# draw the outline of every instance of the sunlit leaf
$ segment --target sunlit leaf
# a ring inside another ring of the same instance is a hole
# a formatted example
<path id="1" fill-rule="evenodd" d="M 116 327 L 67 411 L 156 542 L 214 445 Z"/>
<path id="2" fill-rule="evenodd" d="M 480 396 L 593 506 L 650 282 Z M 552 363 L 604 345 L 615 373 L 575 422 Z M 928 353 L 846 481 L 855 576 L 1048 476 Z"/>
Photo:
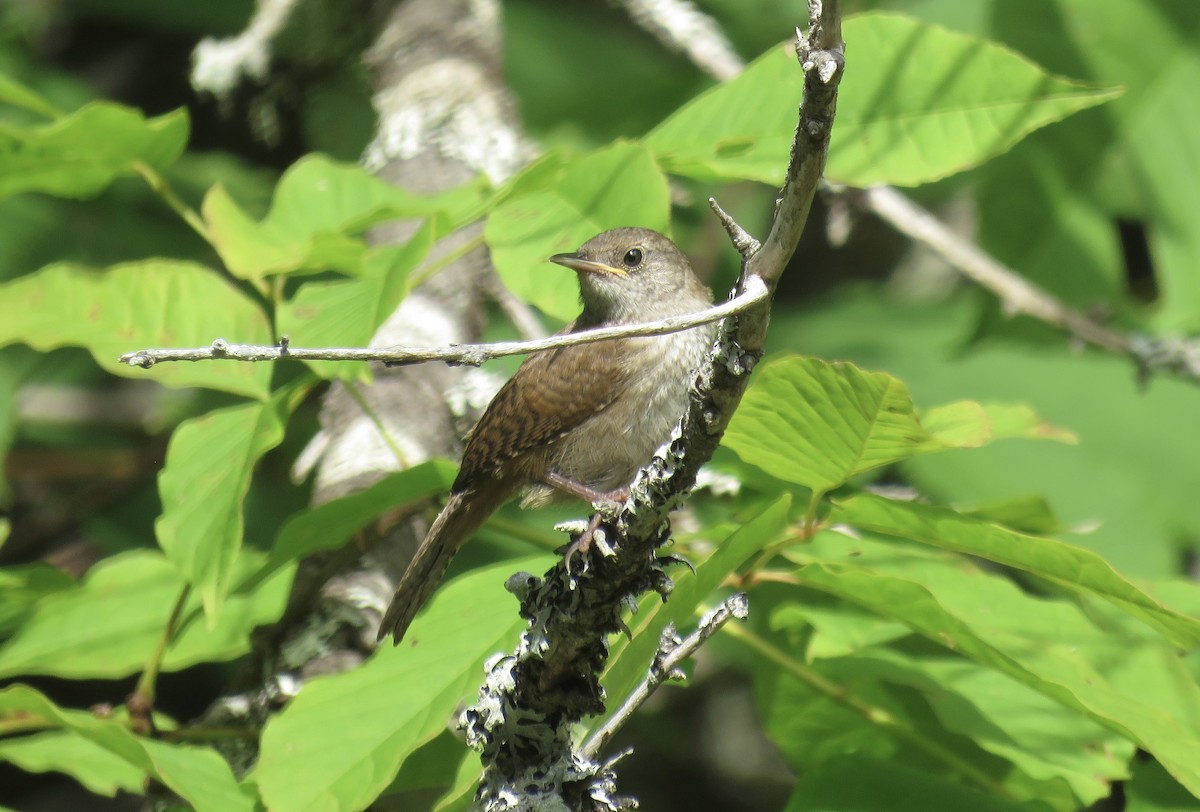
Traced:
<path id="1" fill-rule="evenodd" d="M 32 127 L 20 127 L 0 124 L 0 197 L 23 192 L 36 191 L 69 198 L 91 197 L 99 193 L 117 177 L 133 173 L 135 161 L 160 170 L 177 160 L 186 146 L 189 130 L 188 116 L 182 110 L 149 119 L 136 110 L 108 102 L 94 102 L 51 123 Z M 35 100 L 23 95 L 22 101 L 26 107 Z"/>
<path id="2" fill-rule="evenodd" d="M 254 775 L 268 808 L 294 810 L 349 810 L 365 808 L 391 781 L 407 755 L 439 734 L 462 701 L 472 699 L 479 685 L 483 661 L 495 651 L 510 648 L 526 622 L 517 615 L 517 601 L 502 586 L 508 575 L 519 569 L 542 570 L 550 565 L 546 556 L 503 563 L 470 572 L 444 586 L 415 621 L 399 647 L 382 646 L 368 662 L 348 673 L 311 680 L 283 711 L 269 721 L 263 733 L 261 755 Z"/>
<path id="3" fill-rule="evenodd" d="M 370 226 L 389 220 L 426 217 L 442 212 L 454 228 L 481 212 L 487 196 L 482 180 L 436 195 L 422 196 L 401 189 L 355 165 L 337 163 L 324 156 L 314 155 L 303 158 L 281 176 L 267 217 L 255 222 L 219 185 L 210 190 L 201 208 L 214 244 L 231 273 L 242 278 L 259 278 L 266 275 L 332 269 L 349 274 L 359 274 L 368 249 L 360 235 Z"/>
<path id="4" fill-rule="evenodd" d="M 546 262 L 550 255 L 575 250 L 588 239 L 605 230 L 626 226 L 639 226 L 663 232 L 669 231 L 669 196 L 667 182 L 648 150 L 637 144 L 622 142 L 566 163 L 561 170 L 549 162 L 543 164 L 536 181 L 520 178 L 516 182 L 531 190 L 523 195 L 515 191 L 488 216 L 484 233 L 499 275 L 512 291 L 549 314 L 563 320 L 574 318 L 579 312 L 578 284 L 572 272 Z"/>
<path id="5" fill-rule="evenodd" d="M 1120 95 L 1119 89 L 1093 86 L 1053 76 L 1021 56 L 996 43 L 895 14 L 868 13 L 846 19 L 843 31 L 853 62 L 842 83 L 825 175 L 836 182 L 857 186 L 881 184 L 918 185 L 967 169 L 1009 149 L 1029 132 Z M 704 178 L 753 179 L 777 185 L 783 181 L 802 92 L 802 72 L 790 45 L 773 47 L 736 78 L 705 93 L 680 109 L 644 139 L 667 171 Z"/>
<path id="6" fill-rule="evenodd" d="M 943 507 L 896 501 L 870 494 L 860 494 L 836 504 L 830 520 L 873 532 L 903 537 L 944 549 L 978 556 L 1046 578 L 1065 588 L 1093 593 L 1110 601 L 1155 627 L 1177 645 L 1187 649 L 1200 644 L 1200 619 L 1192 618 L 1161 603 L 1124 578 L 1094 552 L 1049 538 L 1031 536 L 961 514 Z"/>
<path id="7" fill-rule="evenodd" d="M 175 431 L 168 446 L 165 466 L 159 476 L 159 491 L 163 509 L 154 526 L 160 546 L 186 579 L 199 593 L 210 621 L 214 621 L 233 582 L 233 573 L 242 546 L 243 530 L 243 503 L 255 467 L 262 455 L 282 441 L 284 424 L 298 390 L 291 388 L 275 393 L 270 401 L 246 403 L 211 412 L 184 422 Z"/>
<path id="8" fill-rule="evenodd" d="M 20 342 L 44 351 L 66 346 L 83 346 L 105 370 L 125 377 L 149 378 L 174 387 L 200 386 L 258 398 L 265 397 L 271 372 L 268 364 L 224 363 L 167 363 L 145 370 L 118 362 L 120 354 L 146 348 L 207 346 L 218 338 L 244 343 L 272 344 L 271 328 L 261 307 L 214 271 L 194 263 L 170 260 L 148 260 L 97 270 L 71 264 L 55 264 L 0 286 L 0 345 Z"/>
<path id="9" fill-rule="evenodd" d="M 200 812 L 236 812 L 255 809 L 253 801 L 238 785 L 226 760 L 211 748 L 188 745 L 176 745 L 135 736 L 121 720 L 100 718 L 88 712 L 60 708 L 34 689 L 24 685 L 14 685 L 0 690 L 0 726 L 7 719 L 17 718 L 26 724 L 39 723 L 49 728 L 65 730 L 87 739 L 115 756 L 133 768 L 152 777 L 189 802 Z"/>
<path id="10" fill-rule="evenodd" d="M 168 617 L 185 584 L 175 568 L 158 551 L 140 550 L 112 556 L 99 563 L 76 585 L 57 584 L 22 614 L 23 623 L 0 646 L 0 678 L 34 674 L 71 678 L 120 678 L 137 672 L 146 665 L 166 626 Z M 291 566 L 243 592 L 239 583 L 257 572 L 264 562 L 263 554 L 246 552 L 235 574 L 236 587 L 226 601 L 218 622 L 211 628 L 203 621 L 199 598 L 193 594 L 184 608 L 177 634 L 161 660 L 163 671 L 176 671 L 198 663 L 228 660 L 248 652 L 252 629 L 279 618 L 291 584 Z"/>

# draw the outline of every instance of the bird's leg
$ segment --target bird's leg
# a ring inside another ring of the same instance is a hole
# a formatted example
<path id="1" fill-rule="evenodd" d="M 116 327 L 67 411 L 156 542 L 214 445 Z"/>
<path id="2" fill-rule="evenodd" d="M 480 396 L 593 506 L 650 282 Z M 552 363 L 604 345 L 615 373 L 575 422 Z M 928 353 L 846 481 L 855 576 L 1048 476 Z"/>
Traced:
<path id="1" fill-rule="evenodd" d="M 566 494 L 585 500 L 592 504 L 617 503 L 623 503 L 628 499 L 630 492 L 630 487 L 626 486 L 609 491 L 602 491 L 588 486 L 554 472 L 547 472 L 543 479 L 544 483 Z"/>
<path id="2" fill-rule="evenodd" d="M 600 491 L 554 472 L 547 472 L 543 479 L 546 484 L 562 492 L 586 500 L 598 510 L 593 515 L 584 531 L 568 546 L 566 553 L 566 565 L 569 573 L 571 559 L 576 552 L 587 553 L 595 532 L 602 520 L 601 507 L 624 503 L 630 496 L 630 487 L 626 486 L 609 491 Z"/>

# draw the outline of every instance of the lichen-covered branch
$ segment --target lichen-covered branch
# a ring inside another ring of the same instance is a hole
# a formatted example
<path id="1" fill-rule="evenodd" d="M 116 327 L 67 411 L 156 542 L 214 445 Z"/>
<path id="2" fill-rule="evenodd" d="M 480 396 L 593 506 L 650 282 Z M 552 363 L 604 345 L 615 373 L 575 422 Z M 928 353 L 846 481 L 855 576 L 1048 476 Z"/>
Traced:
<path id="1" fill-rule="evenodd" d="M 468 740 L 483 751 L 484 774 L 475 803 L 484 810 L 551 808 L 582 810 L 628 809 L 629 802 L 616 794 L 613 764 L 599 763 L 570 747 L 574 723 L 603 709 L 604 694 L 598 679 L 608 655 L 607 636 L 623 628 L 621 609 L 650 589 L 668 595 L 672 583 L 655 551 L 670 536 L 668 515 L 694 485 L 698 469 L 711 457 L 741 397 L 765 341 L 770 301 L 763 303 L 724 321 L 718 338 L 691 391 L 688 410 L 671 439 L 639 474 L 624 505 L 601 524 L 585 569 L 560 562 L 542 578 L 523 576 L 510 583 L 522 601 L 522 614 L 532 621 L 516 652 L 494 661 L 478 703 L 463 714 Z M 786 180 L 769 236 L 758 249 L 748 235 L 737 243 L 744 260 L 737 293 L 760 286 L 771 294 L 797 245 L 825 161 L 844 59 L 837 1 L 810 0 L 810 35 L 798 38 L 798 55 L 805 74 L 805 92 Z M 731 235 L 745 233 L 727 218 Z"/>

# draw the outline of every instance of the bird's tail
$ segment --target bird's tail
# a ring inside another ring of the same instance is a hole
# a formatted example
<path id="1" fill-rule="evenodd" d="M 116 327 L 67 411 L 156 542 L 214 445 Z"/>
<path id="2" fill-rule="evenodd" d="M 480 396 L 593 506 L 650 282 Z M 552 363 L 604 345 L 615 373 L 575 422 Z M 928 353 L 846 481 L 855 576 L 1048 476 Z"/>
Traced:
<path id="1" fill-rule="evenodd" d="M 393 635 L 395 644 L 399 644 L 416 614 L 434 592 L 454 556 L 461 547 L 510 494 L 503 488 L 495 487 L 495 483 L 488 483 L 493 486 L 480 489 L 470 488 L 453 493 L 446 505 L 436 518 L 406 570 L 383 618 L 377 636 L 377 641 L 381 641 L 389 634 Z"/>

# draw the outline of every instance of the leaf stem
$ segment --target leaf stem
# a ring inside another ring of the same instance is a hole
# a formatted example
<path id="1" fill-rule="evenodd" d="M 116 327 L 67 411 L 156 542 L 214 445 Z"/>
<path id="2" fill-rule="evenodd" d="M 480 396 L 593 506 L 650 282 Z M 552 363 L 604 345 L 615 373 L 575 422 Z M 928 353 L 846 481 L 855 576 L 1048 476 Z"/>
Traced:
<path id="1" fill-rule="evenodd" d="M 846 708 L 870 723 L 882 728 L 901 741 L 917 749 L 966 778 L 987 792 L 1009 800 L 1017 800 L 1012 792 L 994 778 L 952 750 L 909 727 L 887 710 L 864 701 L 854 695 L 844 686 L 831 680 L 793 658 L 751 631 L 739 625 L 731 624 L 723 627 L 723 632 L 732 636 L 818 693 Z"/>
<path id="2" fill-rule="evenodd" d="M 143 178 L 154 192 L 173 210 L 203 239 L 215 248 L 212 237 L 202 217 L 192 208 L 185 203 L 175 192 L 165 177 L 153 167 L 140 160 L 135 160 L 132 164 L 132 168 Z"/>
<path id="3" fill-rule="evenodd" d="M 370 405 L 355 382 L 349 381 L 343 381 L 346 391 L 372 422 L 380 433 L 383 439 L 393 454 L 402 469 L 412 468 L 417 463 L 408 459 L 394 439 L 379 415 Z"/>
<path id="4" fill-rule="evenodd" d="M 798 534 L 790 533 L 781 541 L 768 545 L 762 549 L 751 565 L 746 570 L 741 582 L 744 584 L 749 577 L 763 568 L 778 553 L 793 546 L 808 543 L 820 528 L 820 523 L 817 517 L 820 504 L 826 492 L 813 490 Z"/>
<path id="5" fill-rule="evenodd" d="M 185 606 L 190 595 L 191 585 L 186 583 L 181 589 L 153 653 L 142 672 L 136 686 L 127 703 L 135 732 L 147 733 L 153 730 L 151 715 L 154 705 L 157 679 L 166 650 L 174 638 Z"/>
<path id="6" fill-rule="evenodd" d="M 464 243 L 420 269 L 420 273 L 413 274 L 408 281 L 408 287 L 411 289 L 426 281 L 444 267 L 457 261 L 467 254 L 485 245 L 485 237 L 481 234 Z"/>

